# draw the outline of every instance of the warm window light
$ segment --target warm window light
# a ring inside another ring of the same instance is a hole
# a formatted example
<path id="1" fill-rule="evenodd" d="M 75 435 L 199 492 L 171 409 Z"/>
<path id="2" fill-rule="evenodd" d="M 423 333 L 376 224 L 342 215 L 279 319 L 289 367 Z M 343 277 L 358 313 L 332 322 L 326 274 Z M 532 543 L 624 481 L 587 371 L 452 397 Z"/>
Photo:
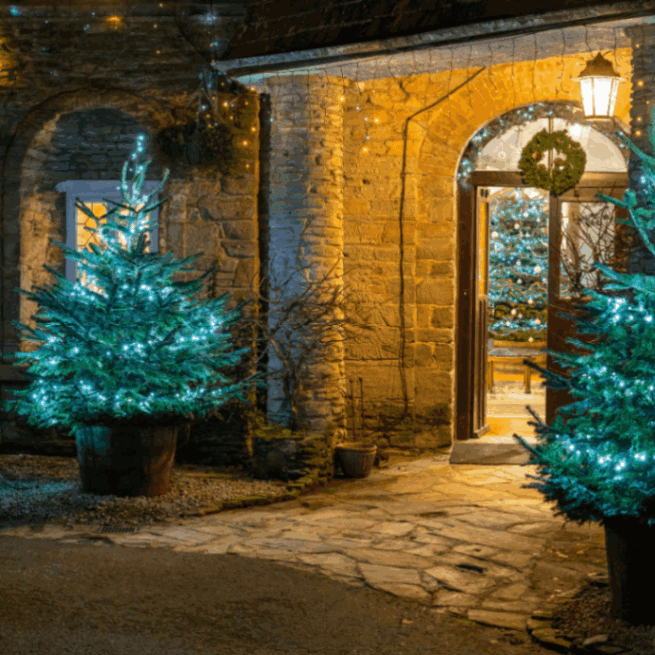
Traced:
<path id="1" fill-rule="evenodd" d="M 582 133 L 582 125 L 576 123 L 576 124 L 571 125 L 568 131 L 569 131 L 570 135 L 575 139 L 579 139 L 581 137 Z M 504 154 L 506 153 L 501 153 Z"/>
<path id="2" fill-rule="evenodd" d="M 594 59 L 588 61 L 585 68 L 575 80 L 580 83 L 584 111 L 586 118 L 612 118 L 620 81 L 626 81 L 616 73 L 611 63 L 599 52 Z"/>

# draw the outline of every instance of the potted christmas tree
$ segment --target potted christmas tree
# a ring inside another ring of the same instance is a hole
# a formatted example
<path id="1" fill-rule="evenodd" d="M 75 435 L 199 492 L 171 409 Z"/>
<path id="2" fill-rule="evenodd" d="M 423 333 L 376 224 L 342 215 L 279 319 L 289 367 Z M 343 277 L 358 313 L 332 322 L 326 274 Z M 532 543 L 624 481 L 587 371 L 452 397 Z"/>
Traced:
<path id="1" fill-rule="evenodd" d="M 611 616 L 636 624 L 655 624 L 655 605 L 649 599 L 655 584 L 655 363 L 655 277 L 651 274 L 618 272 L 596 262 L 595 267 L 610 279 L 600 293 L 589 289 L 587 304 L 578 303 L 579 315 L 574 317 L 581 335 L 594 335 L 585 343 L 569 337 L 569 342 L 582 350 L 582 354 L 560 354 L 548 350 L 571 374 L 565 377 L 530 364 L 544 376 L 549 389 L 568 389 L 575 402 L 560 408 L 551 426 L 546 425 L 528 405 L 540 443 L 533 448 L 515 433 L 514 438 L 532 453 L 528 464 L 538 464 L 541 475 L 529 477 L 540 481 L 523 486 L 538 488 L 549 501 L 556 501 L 559 514 L 576 523 L 597 522 L 604 526 L 612 602 Z M 648 156 L 624 137 L 628 145 L 642 162 L 638 188 L 627 190 L 622 202 L 599 194 L 602 199 L 628 209 L 630 221 L 616 220 L 627 225 L 633 224 L 650 253 L 655 256 L 655 249 L 648 235 L 655 225 L 655 158 Z M 652 148 L 655 153 L 654 109 L 648 131 Z"/>
<path id="2" fill-rule="evenodd" d="M 32 292 L 16 289 L 41 305 L 35 316 L 36 330 L 15 321 L 25 339 L 39 345 L 35 351 L 14 353 L 7 357 L 32 364 L 26 372 L 30 385 L 5 402 L 5 407 L 27 417 L 27 422 L 34 426 L 68 428 L 75 436 L 83 492 L 128 496 L 164 494 L 170 489 L 178 426 L 237 397 L 242 399 L 254 380 L 230 381 L 220 371 L 237 364 L 247 349 L 232 350 L 228 328 L 239 318 L 241 306 L 229 312 L 227 295 L 192 305 L 192 298 L 202 287 L 202 277 L 191 282 L 173 281 L 172 274 L 196 270 L 189 265 L 203 253 L 179 261 L 170 254 L 148 253 L 149 213 L 168 199 L 149 206 L 150 199 L 161 187 L 141 198 L 140 192 L 149 162 L 140 165 L 144 135 L 139 135 L 132 155 L 136 176 L 129 187 L 127 181 L 128 159 L 123 167 L 121 188 L 123 200 L 107 213 L 105 222 L 94 231 L 102 248 L 93 243 L 81 253 L 55 241 L 77 265 L 79 277 L 74 283 L 46 265 L 58 283 Z M 96 216 L 78 200 L 77 206 L 91 218 Z"/>

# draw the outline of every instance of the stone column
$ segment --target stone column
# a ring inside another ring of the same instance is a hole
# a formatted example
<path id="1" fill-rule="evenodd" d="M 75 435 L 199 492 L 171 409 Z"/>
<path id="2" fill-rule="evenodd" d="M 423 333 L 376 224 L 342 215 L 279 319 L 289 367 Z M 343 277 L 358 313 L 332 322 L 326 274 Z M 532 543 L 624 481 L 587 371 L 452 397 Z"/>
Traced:
<path id="1" fill-rule="evenodd" d="M 333 294 L 341 300 L 343 288 L 343 122 L 341 80 L 296 74 L 268 78 L 271 108 L 268 190 L 268 227 L 269 331 L 276 330 L 279 350 L 274 346 L 269 349 L 269 372 L 277 378 L 268 383 L 268 422 L 319 434 L 342 416 L 345 405 L 345 376 L 343 327 L 333 323 L 343 321 L 342 308 L 326 309 Z"/>
<path id="2" fill-rule="evenodd" d="M 625 32 L 631 39 L 632 54 L 631 105 L 630 113 L 631 119 L 631 131 L 630 138 L 634 144 L 649 156 L 655 156 L 648 137 L 648 129 L 651 124 L 651 111 L 655 105 L 655 25 L 645 24 L 627 28 Z M 641 272 L 655 275 L 655 258 L 645 247 L 641 239 L 635 232 L 637 249 L 627 270 L 632 273 Z M 640 182 L 642 171 L 641 159 L 631 151 L 629 165 L 630 187 L 637 192 L 638 203 L 646 202 L 645 186 Z M 655 230 L 651 235 L 651 240 L 655 245 Z"/>

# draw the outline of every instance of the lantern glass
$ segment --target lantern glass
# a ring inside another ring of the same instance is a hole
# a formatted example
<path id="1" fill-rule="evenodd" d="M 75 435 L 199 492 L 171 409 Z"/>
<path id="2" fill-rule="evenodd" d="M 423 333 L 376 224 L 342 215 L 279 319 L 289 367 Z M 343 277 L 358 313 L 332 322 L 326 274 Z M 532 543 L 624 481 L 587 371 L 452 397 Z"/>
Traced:
<path id="1" fill-rule="evenodd" d="M 619 80 L 618 78 L 604 77 L 586 77 L 579 80 L 580 84 L 584 111 L 586 117 L 612 117 L 617 96 Z"/>
<path id="2" fill-rule="evenodd" d="M 585 68 L 577 79 L 580 84 L 584 113 L 587 118 L 611 118 L 613 114 L 618 92 L 619 83 L 624 80 L 617 75 L 611 63 L 599 52 L 593 60 L 588 61 Z"/>

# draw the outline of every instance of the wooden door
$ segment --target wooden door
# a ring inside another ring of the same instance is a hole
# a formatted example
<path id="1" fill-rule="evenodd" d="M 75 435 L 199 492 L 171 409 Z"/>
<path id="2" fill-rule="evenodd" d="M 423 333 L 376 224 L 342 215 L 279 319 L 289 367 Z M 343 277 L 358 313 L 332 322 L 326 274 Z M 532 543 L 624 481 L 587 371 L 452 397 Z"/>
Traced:
<path id="1" fill-rule="evenodd" d="M 626 255 L 625 226 L 613 222 L 613 218 L 627 218 L 627 212 L 609 202 L 603 202 L 595 197 L 598 192 L 621 200 L 626 187 L 615 187 L 606 188 L 575 188 L 558 197 L 551 196 L 549 220 L 549 252 L 547 349 L 559 352 L 581 354 L 582 350 L 566 342 L 568 338 L 576 338 L 585 343 L 592 343 L 598 339 L 598 335 L 578 334 L 575 320 L 563 317 L 563 313 L 585 317 L 584 308 L 574 308 L 572 289 L 580 280 L 568 275 L 562 264 L 562 256 L 566 257 L 566 263 L 571 271 L 572 247 L 574 243 L 581 252 L 583 244 L 595 241 L 603 247 L 604 256 L 613 259 L 602 259 L 613 270 L 621 270 Z M 568 391 L 547 389 L 545 422 L 551 426 L 558 408 L 576 401 Z M 571 377 L 555 360 L 551 354 L 547 356 L 547 369 L 567 377 Z M 595 274 L 582 280 L 584 287 L 598 290 L 598 279 Z M 588 268 L 596 259 L 591 252 L 587 252 L 588 265 L 583 261 L 583 267 Z M 611 233 L 600 229 L 605 225 L 612 225 Z M 594 233 L 594 224 L 599 228 Z"/>
<path id="2" fill-rule="evenodd" d="M 478 187 L 476 197 L 476 218 L 478 225 L 478 233 L 476 275 L 476 298 L 474 349 L 474 404 L 473 431 L 474 437 L 480 437 L 490 430 L 487 420 L 486 366 L 487 368 L 488 346 L 489 266 L 489 222 L 490 218 L 488 197 L 490 190 Z"/>
<path id="3" fill-rule="evenodd" d="M 476 335 L 484 334 L 480 316 L 486 317 L 486 312 L 479 312 L 476 296 L 478 289 L 477 264 L 480 240 L 477 206 L 478 202 L 477 187 L 526 187 L 521 175 L 517 172 L 475 171 L 471 174 L 470 184 L 460 186 L 458 209 L 459 219 L 457 235 L 458 271 L 458 297 L 455 324 L 456 350 L 455 401 L 455 439 L 461 442 L 475 437 L 485 423 L 474 419 L 477 406 L 478 417 L 483 416 L 481 394 L 485 380 L 481 370 L 482 361 L 486 366 L 486 339 L 476 340 Z M 628 175 L 624 173 L 585 173 L 576 188 L 567 192 L 560 197 L 559 201 L 570 200 L 581 200 L 583 193 L 585 199 L 593 200 L 598 192 L 621 199 L 624 190 L 628 185 Z M 560 319 L 554 312 L 557 307 L 564 308 L 566 299 L 560 299 L 560 293 L 550 296 L 550 288 L 560 281 L 559 266 L 555 267 L 549 263 L 548 348 L 558 349 L 568 347 L 558 335 L 563 334 L 569 329 L 564 319 Z M 558 199 L 551 195 L 549 217 L 549 244 L 552 238 L 561 238 L 561 232 L 558 228 Z M 556 392 L 546 389 L 547 415 L 553 417 L 555 408 L 572 401 L 551 396 Z M 558 371 L 556 364 L 550 359 L 548 366 Z M 549 259 L 556 256 L 556 249 L 550 249 Z M 551 318 L 554 322 L 551 329 Z"/>

